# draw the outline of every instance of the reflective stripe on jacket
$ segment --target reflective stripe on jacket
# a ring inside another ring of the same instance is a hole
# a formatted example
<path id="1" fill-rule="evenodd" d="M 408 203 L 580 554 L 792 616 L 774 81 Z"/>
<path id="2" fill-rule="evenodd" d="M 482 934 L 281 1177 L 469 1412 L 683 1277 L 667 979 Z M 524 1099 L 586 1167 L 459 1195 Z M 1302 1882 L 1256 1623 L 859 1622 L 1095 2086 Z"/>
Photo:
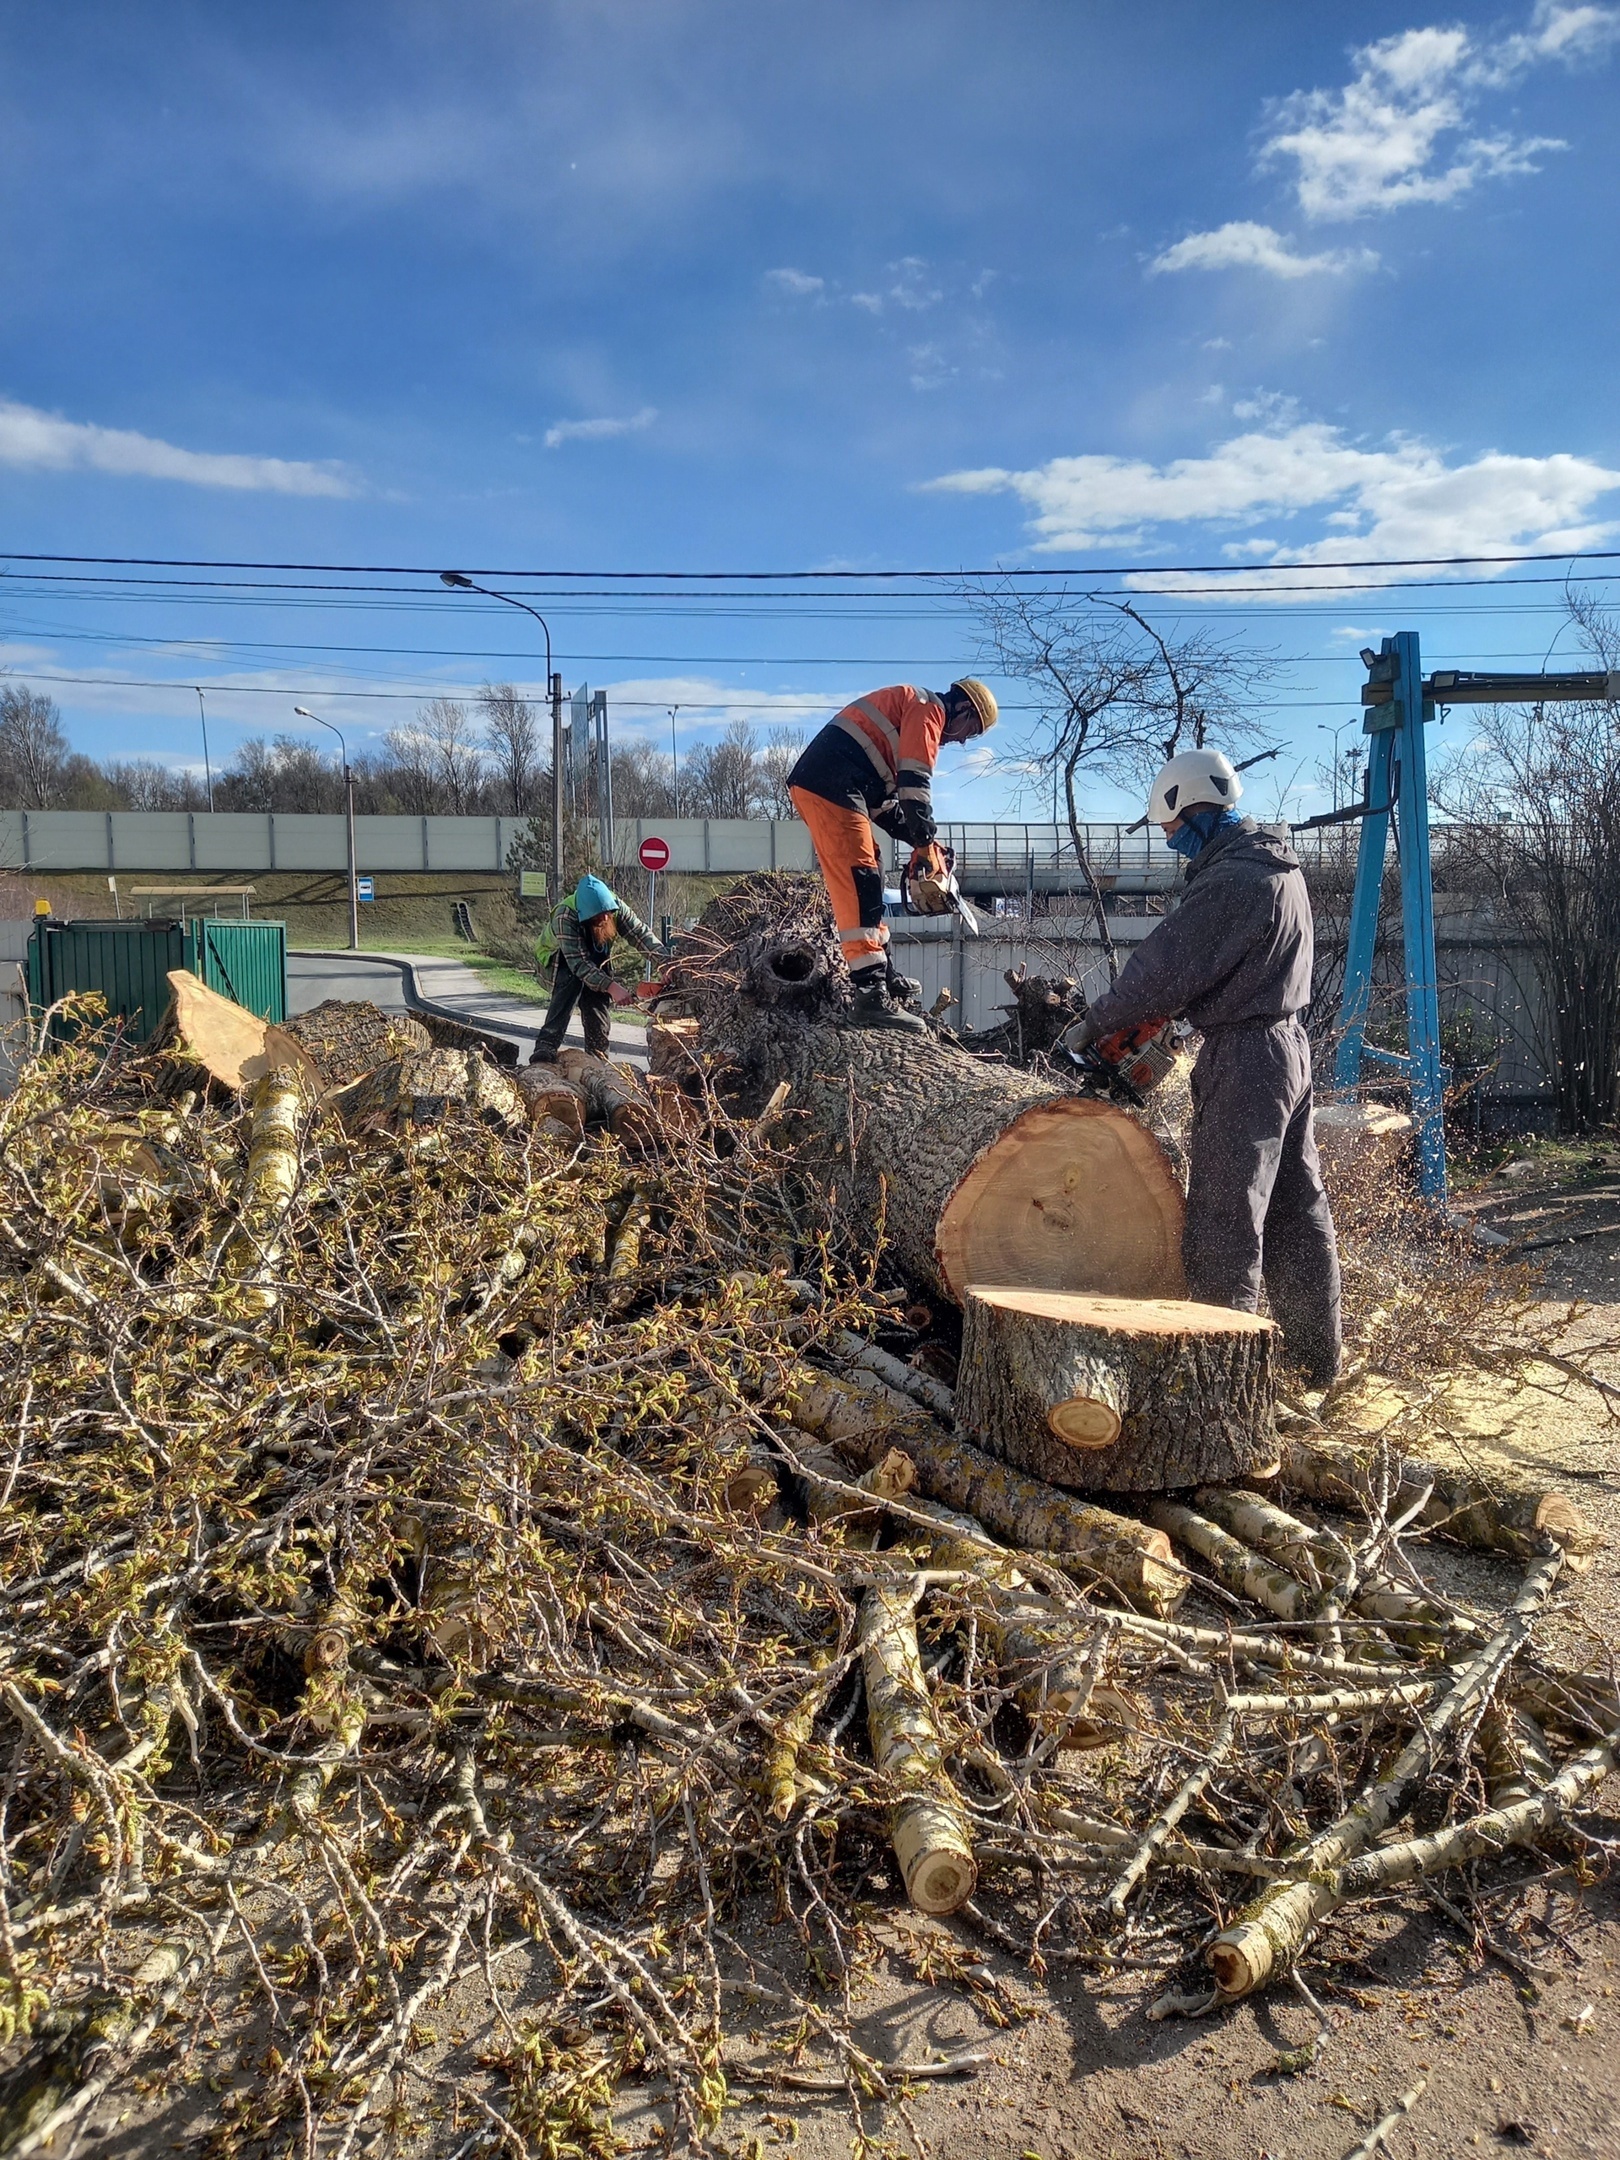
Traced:
<path id="1" fill-rule="evenodd" d="M 931 777 L 937 758 L 946 717 L 942 700 L 907 683 L 879 689 L 853 702 L 837 715 L 832 725 L 850 735 L 863 749 L 878 774 L 897 792 L 901 803 L 912 802 L 929 809 L 931 802 Z"/>

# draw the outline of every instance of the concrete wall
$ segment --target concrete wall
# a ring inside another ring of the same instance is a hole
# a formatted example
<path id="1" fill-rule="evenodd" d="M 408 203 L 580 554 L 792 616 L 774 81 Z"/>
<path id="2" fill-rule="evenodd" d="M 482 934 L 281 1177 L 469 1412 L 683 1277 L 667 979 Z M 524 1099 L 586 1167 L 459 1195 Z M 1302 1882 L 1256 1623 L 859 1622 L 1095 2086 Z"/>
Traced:
<path id="1" fill-rule="evenodd" d="M 347 863 L 344 820 L 340 816 L 245 813 L 29 811 L 0 811 L 0 871 L 134 873 L 342 871 Z M 808 833 L 800 822 L 661 818 L 619 821 L 614 828 L 614 865 L 634 865 L 642 840 L 657 836 L 670 846 L 672 870 L 684 873 L 736 874 L 756 870 L 809 870 L 815 865 Z M 529 821 L 494 817 L 361 817 L 356 820 L 356 861 L 360 872 L 498 872 Z M 941 835 L 956 850 L 962 882 L 977 893 L 1072 890 L 1078 878 L 1067 831 L 1050 825 L 950 823 Z M 1113 824 L 1086 827 L 1088 851 L 1104 884 L 1122 891 L 1165 891 L 1173 880 L 1177 863 L 1154 830 L 1134 835 Z M 885 867 L 892 871 L 900 850 L 885 835 L 878 838 Z"/>

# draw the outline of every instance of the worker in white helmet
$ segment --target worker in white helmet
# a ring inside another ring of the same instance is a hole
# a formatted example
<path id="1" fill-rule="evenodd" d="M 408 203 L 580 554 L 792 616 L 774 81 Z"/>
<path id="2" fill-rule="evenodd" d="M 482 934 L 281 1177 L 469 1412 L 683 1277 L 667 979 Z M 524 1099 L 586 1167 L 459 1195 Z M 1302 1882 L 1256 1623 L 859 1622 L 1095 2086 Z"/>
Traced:
<path id="1" fill-rule="evenodd" d="M 1237 812 L 1242 779 L 1224 754 L 1200 747 L 1170 758 L 1153 782 L 1147 813 L 1188 863 L 1182 902 L 1131 955 L 1113 988 L 1095 1001 L 1069 1042 L 1076 1050 L 1148 1019 L 1185 1016 L 1204 1036 L 1192 1075 L 1193 1115 L 1183 1256 L 1189 1296 L 1206 1302 L 1255 1311 L 1263 1281 L 1288 1353 L 1314 1386 L 1327 1386 L 1338 1372 L 1341 1354 L 1340 1274 L 1335 1231 L 1312 1132 L 1312 1055 L 1301 1017 L 1311 1001 L 1315 933 L 1309 896 L 1297 856 L 1286 843 Z"/>

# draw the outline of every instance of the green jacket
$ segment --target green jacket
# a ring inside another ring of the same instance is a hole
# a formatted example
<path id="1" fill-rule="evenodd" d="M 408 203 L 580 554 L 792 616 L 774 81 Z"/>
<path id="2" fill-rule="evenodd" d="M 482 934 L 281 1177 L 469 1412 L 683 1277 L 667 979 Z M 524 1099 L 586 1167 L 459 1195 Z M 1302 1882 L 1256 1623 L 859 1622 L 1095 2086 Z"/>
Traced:
<path id="1" fill-rule="evenodd" d="M 587 989 L 606 993 L 614 981 L 610 964 L 614 945 L 600 945 L 585 930 L 570 899 L 555 909 L 550 926 L 557 956 Z M 626 940 L 644 955 L 664 951 L 651 928 L 622 901 L 615 911 L 619 940 Z"/>

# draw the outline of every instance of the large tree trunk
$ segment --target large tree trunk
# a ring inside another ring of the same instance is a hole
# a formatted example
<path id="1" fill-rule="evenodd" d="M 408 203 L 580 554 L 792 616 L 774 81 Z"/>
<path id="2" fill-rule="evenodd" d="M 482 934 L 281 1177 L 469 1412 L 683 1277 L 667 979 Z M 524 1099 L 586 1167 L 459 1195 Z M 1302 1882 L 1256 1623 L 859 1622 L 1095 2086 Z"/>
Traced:
<path id="1" fill-rule="evenodd" d="M 1054 1484 L 1083 1491 L 1164 1491 L 1275 1470 L 1273 1324 L 1254 1315 L 1185 1301 L 1112 1298 L 974 1285 L 967 1293 L 955 1412 L 963 1429 L 990 1452 Z"/>
<path id="2" fill-rule="evenodd" d="M 760 877 L 745 880 L 708 909 L 671 982 L 700 1018 L 703 1048 L 725 1060 L 744 1112 L 758 1110 L 782 1080 L 790 1081 L 806 1169 L 831 1188 L 852 1235 L 869 1245 L 880 1230 L 905 1273 L 960 1302 L 970 1281 L 1080 1290 L 1131 1297 L 1177 1297 L 1185 1290 L 1180 1258 L 1182 1191 L 1158 1140 L 1128 1113 L 997 1061 L 975 1057 L 948 1035 L 865 1031 L 846 1024 L 848 989 L 818 881 Z"/>

